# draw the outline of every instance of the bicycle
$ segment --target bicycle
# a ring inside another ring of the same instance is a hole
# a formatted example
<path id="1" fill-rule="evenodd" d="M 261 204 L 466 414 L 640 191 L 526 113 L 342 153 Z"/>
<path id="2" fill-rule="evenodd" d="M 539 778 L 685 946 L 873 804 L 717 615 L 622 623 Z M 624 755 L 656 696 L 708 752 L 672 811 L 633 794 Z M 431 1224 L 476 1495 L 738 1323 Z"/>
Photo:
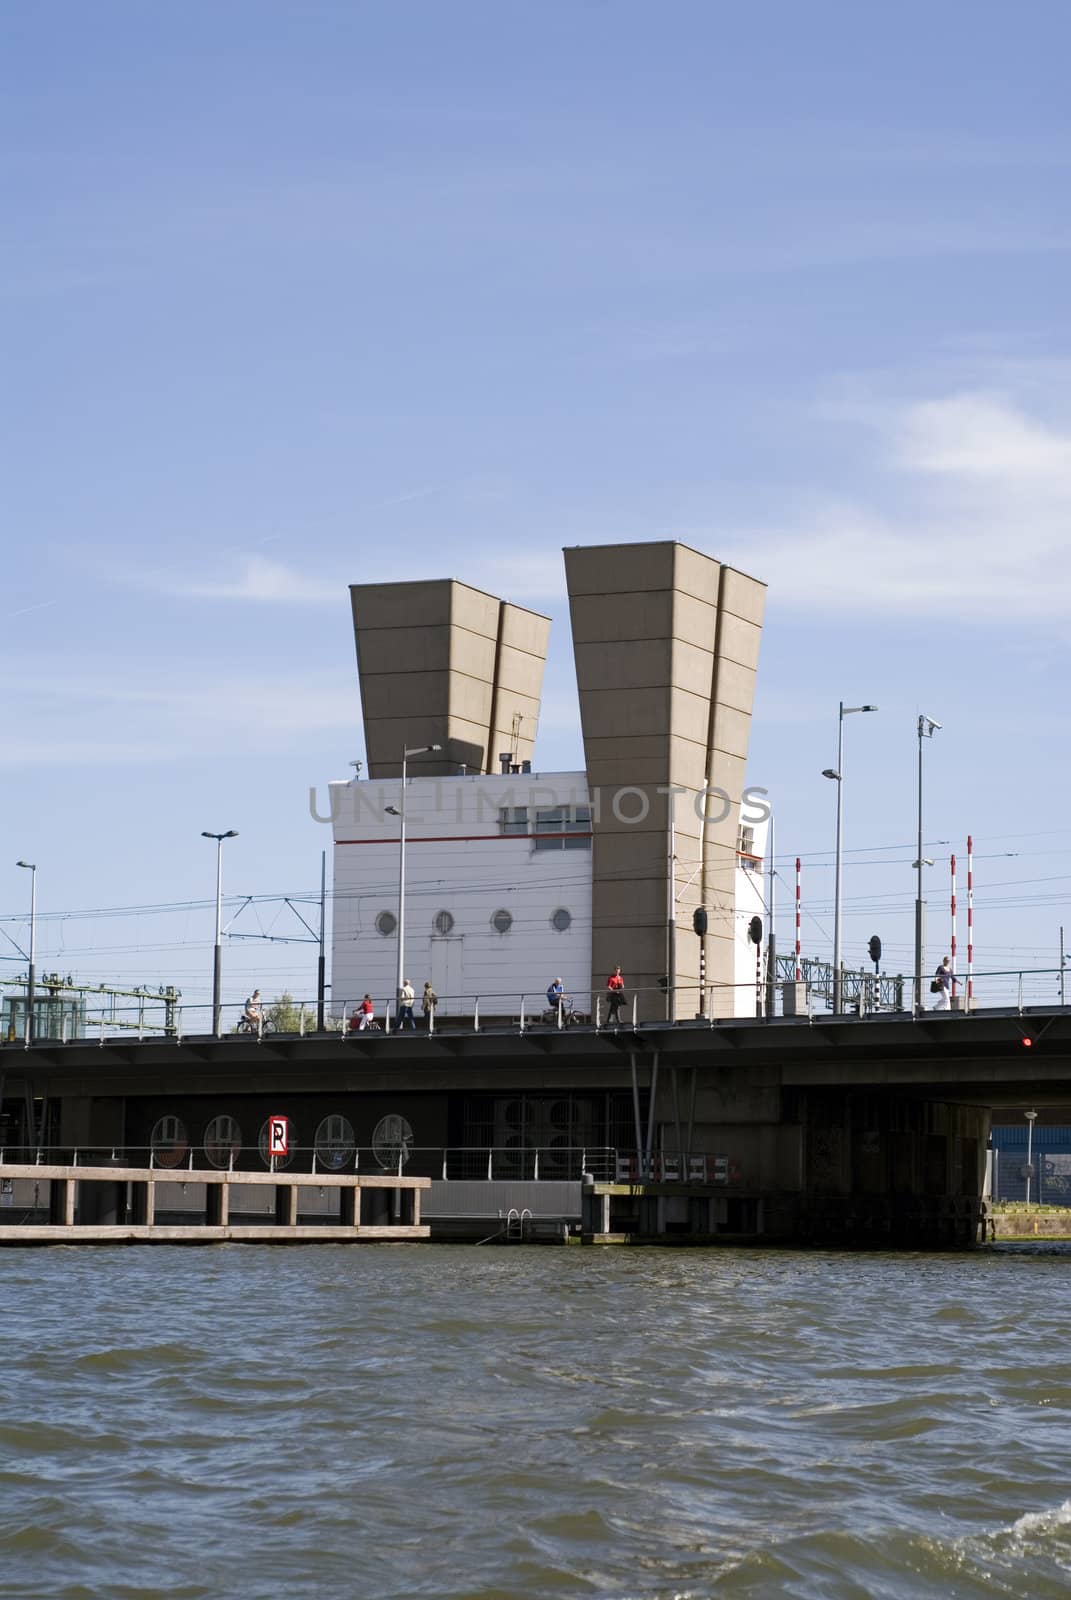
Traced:
<path id="1" fill-rule="evenodd" d="M 236 1026 L 235 1034 L 246 1034 L 258 1036 L 268 1033 L 274 1032 L 274 1025 L 269 1019 L 265 1018 L 256 1019 L 243 1015 Z"/>
<path id="2" fill-rule="evenodd" d="M 571 997 L 563 995 L 561 1003 L 561 1021 L 563 1027 L 583 1025 L 588 1019 L 582 1014 L 574 1009 Z M 559 1018 L 558 1005 L 552 1005 L 543 1010 L 540 1020 L 543 1025 L 556 1026 Z"/>

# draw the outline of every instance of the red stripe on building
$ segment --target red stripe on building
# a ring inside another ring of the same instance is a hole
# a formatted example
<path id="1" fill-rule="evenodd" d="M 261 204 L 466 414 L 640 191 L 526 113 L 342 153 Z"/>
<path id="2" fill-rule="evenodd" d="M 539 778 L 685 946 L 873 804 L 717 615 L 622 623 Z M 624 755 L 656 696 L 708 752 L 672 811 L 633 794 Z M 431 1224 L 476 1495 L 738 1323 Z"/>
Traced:
<path id="1" fill-rule="evenodd" d="M 406 831 L 406 845 L 427 842 L 486 842 L 494 840 L 521 841 L 536 839 L 593 838 L 590 832 L 573 831 L 557 833 L 545 832 L 523 835 L 496 834 L 482 835 L 415 836 Z M 398 836 L 388 836 L 384 838 L 340 839 L 334 841 L 336 845 L 376 845 L 381 844 L 398 845 Z"/>

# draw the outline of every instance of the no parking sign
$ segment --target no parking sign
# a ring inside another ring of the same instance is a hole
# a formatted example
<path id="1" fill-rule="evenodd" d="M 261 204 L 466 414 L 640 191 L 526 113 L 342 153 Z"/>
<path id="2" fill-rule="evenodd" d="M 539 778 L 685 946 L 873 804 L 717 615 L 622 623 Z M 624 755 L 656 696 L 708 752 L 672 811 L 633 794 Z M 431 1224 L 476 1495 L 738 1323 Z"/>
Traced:
<path id="1" fill-rule="evenodd" d="M 268 1137 L 268 1149 L 269 1157 L 286 1157 L 289 1153 L 289 1119 L 285 1116 L 271 1116 L 269 1120 Z"/>

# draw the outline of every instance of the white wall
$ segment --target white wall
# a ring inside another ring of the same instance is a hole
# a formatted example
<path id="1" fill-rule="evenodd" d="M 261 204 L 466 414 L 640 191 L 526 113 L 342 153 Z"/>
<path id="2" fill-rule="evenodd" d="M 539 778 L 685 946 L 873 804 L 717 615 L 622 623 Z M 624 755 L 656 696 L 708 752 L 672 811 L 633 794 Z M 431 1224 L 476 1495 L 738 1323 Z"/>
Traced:
<path id="1" fill-rule="evenodd" d="M 499 807 L 526 805 L 534 809 L 587 803 L 586 778 L 576 772 L 528 775 L 409 778 L 406 799 L 405 975 L 420 995 L 425 979 L 432 978 L 443 1015 L 469 1012 L 478 996 L 482 1014 L 517 1014 L 522 992 L 538 1000 L 554 977 L 561 976 L 567 990 L 586 1001 L 591 959 L 591 848 L 534 849 L 532 837 L 501 833 Z M 398 936 L 377 931 L 377 915 L 398 912 L 399 820 L 384 811 L 388 804 L 400 809 L 399 779 L 331 785 L 334 850 L 332 1009 L 337 1013 L 370 992 L 380 1015 L 395 989 Z M 448 937 L 435 933 L 433 919 L 444 910 L 455 919 Z M 501 909 L 514 918 L 508 933 L 496 932 L 490 919 Z M 560 907 L 572 914 L 567 931 L 557 932 L 550 919 Z"/>
<path id="2" fill-rule="evenodd" d="M 419 995 L 429 977 L 441 999 L 440 1014 L 469 1013 L 478 996 L 482 1015 L 516 1015 L 523 993 L 528 1013 L 558 975 L 583 1012 L 591 1010 L 591 851 L 587 848 L 535 850 L 531 836 L 502 835 L 499 822 L 500 807 L 526 805 L 531 809 L 587 804 L 589 790 L 583 773 L 537 773 L 506 776 L 411 777 L 407 786 L 405 973 Z M 382 911 L 398 916 L 399 819 L 385 812 L 388 804 L 400 809 L 399 779 L 331 784 L 330 789 L 335 848 L 332 953 L 332 1010 L 337 1015 L 370 992 L 380 1017 L 395 993 L 398 935 L 379 933 L 375 921 Z M 762 867 L 754 872 L 739 868 L 736 875 L 734 1013 L 754 1016 L 755 951 L 746 934 L 750 917 L 760 915 L 768 935 Z M 451 913 L 455 923 L 446 938 L 434 932 L 434 919 L 442 910 Z M 497 933 L 490 919 L 501 909 L 514 917 L 509 933 Z M 754 852 L 764 858 L 768 824 L 754 824 Z M 568 931 L 556 931 L 550 918 L 561 907 L 573 917 Z"/>

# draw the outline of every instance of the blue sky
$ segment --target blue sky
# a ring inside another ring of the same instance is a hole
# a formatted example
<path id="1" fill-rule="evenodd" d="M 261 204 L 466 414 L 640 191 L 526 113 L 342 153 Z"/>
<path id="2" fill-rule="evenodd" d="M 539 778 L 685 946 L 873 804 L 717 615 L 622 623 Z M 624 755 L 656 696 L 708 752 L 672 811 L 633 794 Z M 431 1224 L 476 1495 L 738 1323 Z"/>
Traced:
<path id="1" fill-rule="evenodd" d="M 265 895 L 313 889 L 325 832 L 308 818 L 307 795 L 363 753 L 346 583 L 453 574 L 555 617 L 538 760 L 548 768 L 582 763 L 559 553 L 563 544 L 678 537 L 770 583 L 749 776 L 776 798 L 779 855 L 807 857 L 808 946 L 829 953 L 833 792 L 819 772 L 834 759 L 838 699 L 882 707 L 847 727 L 845 956 L 856 961 L 878 931 L 894 967 L 910 960 L 916 712 L 945 724 L 928 753 L 927 840 L 977 841 L 978 967 L 1055 964 L 1059 922 L 1071 923 L 1071 823 L 1067 818 L 1071 482 L 1070 151 L 1066 81 L 1071 15 L 1065 4 L 830 4 L 473 3 L 50 3 L 0 6 L 3 362 L 1 651 L 5 672 L 0 913 L 22 915 L 29 885 L 15 858 L 37 860 L 42 913 L 204 900 L 213 892 L 212 849 L 199 830 L 239 828 L 228 850 L 227 891 Z M 41 961 L 90 979 L 173 979 L 193 998 L 210 983 L 211 911 L 199 905 L 163 916 L 41 920 Z M 228 989 L 311 987 L 312 950 L 247 942 L 227 949 Z M 942 945 L 948 848 L 934 843 L 930 946 Z"/>

